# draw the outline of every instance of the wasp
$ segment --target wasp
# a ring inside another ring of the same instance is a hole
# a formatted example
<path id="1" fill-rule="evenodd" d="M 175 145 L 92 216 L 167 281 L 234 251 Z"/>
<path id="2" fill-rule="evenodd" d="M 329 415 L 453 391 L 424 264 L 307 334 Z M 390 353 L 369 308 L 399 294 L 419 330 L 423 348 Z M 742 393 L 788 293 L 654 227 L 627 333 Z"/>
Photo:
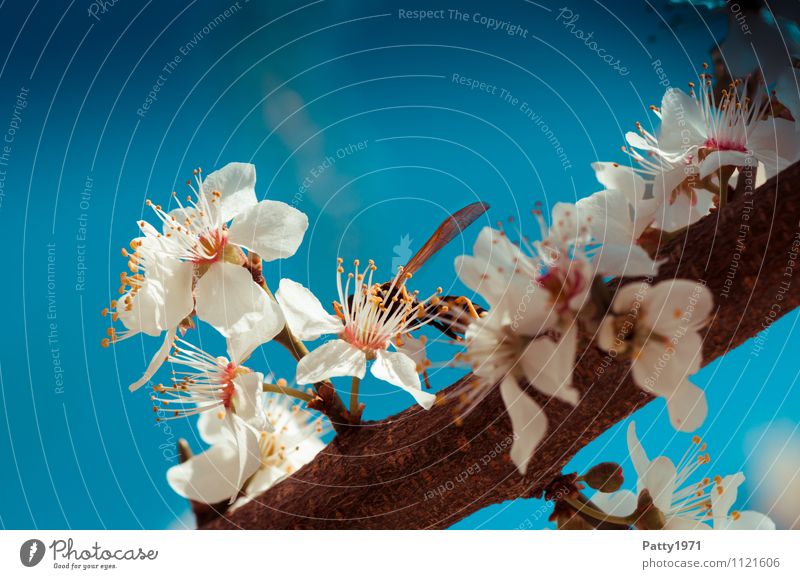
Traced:
<path id="1" fill-rule="evenodd" d="M 475 202 L 463 208 L 445 219 L 427 241 L 398 273 L 401 278 L 400 283 L 395 280 L 378 285 L 374 290 L 383 303 L 390 308 L 396 303 L 417 305 L 418 316 L 421 322 L 429 324 L 447 336 L 458 341 L 462 339 L 463 329 L 474 319 L 483 315 L 484 309 L 474 304 L 466 296 L 440 295 L 430 300 L 424 305 L 416 303 L 416 293 L 410 293 L 406 290 L 405 281 L 418 271 L 428 260 L 488 210 L 489 206 L 482 202 Z"/>

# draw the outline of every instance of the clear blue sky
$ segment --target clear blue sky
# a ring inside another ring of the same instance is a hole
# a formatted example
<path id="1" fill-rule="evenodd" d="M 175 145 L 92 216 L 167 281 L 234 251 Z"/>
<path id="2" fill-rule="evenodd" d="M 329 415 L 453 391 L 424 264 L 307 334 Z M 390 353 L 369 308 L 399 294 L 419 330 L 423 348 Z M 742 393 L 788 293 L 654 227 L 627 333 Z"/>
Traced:
<path id="1" fill-rule="evenodd" d="M 290 202 L 308 178 L 298 206 L 309 215 L 311 227 L 298 256 L 267 268 L 270 283 L 286 275 L 310 285 L 326 301 L 333 298 L 334 258 L 371 257 L 388 269 L 402 236 L 409 235 L 414 251 L 447 213 L 479 198 L 493 205 L 487 223 L 514 216 L 525 230 L 534 226 L 524 217 L 537 201 L 573 200 L 599 189 L 589 165 L 595 160 L 621 160 L 620 145 L 635 121 L 653 122 L 647 106 L 658 102 L 663 91 L 652 62 L 659 61 L 674 86 L 691 81 L 721 28 L 719 18 L 703 24 L 690 9 L 679 14 L 655 3 L 672 30 L 642 2 L 573 2 L 580 24 L 625 70 L 614 70 L 555 20 L 560 6 L 551 1 L 459 2 L 467 21 L 449 16 L 422 22 L 400 17 L 398 10 L 418 8 L 406 2 L 220 2 L 121 2 L 91 17 L 86 2 L 7 3 L 0 8 L 0 55 L 8 55 L 0 70 L 0 131 L 9 136 L 2 165 L 0 211 L 5 265 L 0 297 L 4 306 L 0 374 L 0 528 L 165 528 L 184 514 L 188 505 L 166 485 L 165 470 L 174 463 L 177 436 L 195 437 L 188 424 L 155 425 L 146 392 L 128 393 L 126 386 L 143 368 L 158 343 L 154 339 L 131 340 L 112 350 L 99 347 L 106 325 L 98 313 L 116 293 L 118 273 L 126 267 L 118 252 L 136 233 L 135 220 L 145 214 L 145 197 L 165 202 L 198 165 L 209 171 L 231 161 L 254 161 L 258 171 L 257 195 Z M 700 372 L 711 406 L 706 438 L 714 452 L 714 472 L 739 470 L 746 454 L 746 433 L 798 408 L 795 313 L 774 326 L 759 357 L 747 345 Z M 457 524 L 458 528 L 545 526 L 539 501 L 521 500 L 487 509 Z M 647 446 L 681 456 L 689 438 L 672 433 L 661 402 L 636 415 Z M 429 263 L 417 280 L 419 287 L 459 287 L 452 270 L 452 258 L 472 245 L 478 225 Z M 411 404 L 401 392 L 370 382 L 365 385 L 368 418 L 380 418 Z M 575 460 L 576 469 L 595 460 L 624 460 L 624 430 L 614 429 L 582 452 Z M 276 347 L 265 347 L 252 365 L 288 376 L 290 360 Z M 433 376 L 436 387 L 447 385 L 457 373 L 446 371 Z M 491 31 L 476 13 L 508 24 Z M 220 347 L 209 331 L 200 331 L 206 348 Z M 547 126 L 563 151 L 561 158 L 542 126 Z M 461 78 L 486 83 L 471 90 Z"/>

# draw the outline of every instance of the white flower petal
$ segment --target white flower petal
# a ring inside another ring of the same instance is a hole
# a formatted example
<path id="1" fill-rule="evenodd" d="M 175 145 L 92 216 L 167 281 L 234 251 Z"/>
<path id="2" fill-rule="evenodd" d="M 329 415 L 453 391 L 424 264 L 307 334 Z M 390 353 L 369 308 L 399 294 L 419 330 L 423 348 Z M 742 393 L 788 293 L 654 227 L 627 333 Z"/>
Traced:
<path id="1" fill-rule="evenodd" d="M 254 164 L 233 162 L 213 172 L 204 178 L 201 192 L 209 202 L 210 206 L 218 212 L 220 223 L 228 222 L 234 217 L 250 207 L 256 205 L 257 201 L 255 191 L 256 173 Z M 214 195 L 215 191 L 219 196 Z"/>
<path id="2" fill-rule="evenodd" d="M 499 302 L 495 304 L 495 311 L 502 310 L 509 321 L 511 330 L 516 334 L 526 336 L 536 336 L 545 330 L 554 326 L 559 319 L 554 308 L 550 294 L 533 279 L 516 279 L 507 281 L 504 286 L 505 293 Z"/>
<path id="3" fill-rule="evenodd" d="M 521 474 L 525 474 L 529 462 L 535 450 L 546 434 L 548 423 L 546 415 L 538 404 L 530 397 L 522 391 L 513 377 L 507 376 L 500 385 L 500 390 L 502 398 L 510 418 L 515 438 L 510 453 L 511 458 Z"/>
<path id="4" fill-rule="evenodd" d="M 661 128 L 658 138 L 658 145 L 660 149 L 672 157 L 677 158 L 684 156 L 703 144 L 707 140 L 708 134 L 705 119 L 696 99 L 678 89 L 670 88 L 665 93 L 662 99 L 661 112 Z"/>
<path id="5" fill-rule="evenodd" d="M 576 208 L 579 214 L 579 222 L 587 223 L 595 240 L 606 245 L 618 245 L 629 246 L 635 243 L 641 231 L 634 231 L 633 211 L 632 206 L 624 192 L 612 189 L 597 192 L 576 202 Z M 649 206 L 649 217 L 642 227 L 653 221 L 655 209 L 655 201 L 651 199 L 638 202 L 640 209 L 640 219 L 643 219 L 642 212 L 645 205 Z"/>
<path id="6" fill-rule="evenodd" d="M 326 445 L 321 439 L 313 435 L 305 438 L 296 446 L 294 450 L 290 450 L 287 454 L 287 461 L 294 471 L 298 470 L 310 462 L 324 449 Z"/>
<path id="7" fill-rule="evenodd" d="M 663 528 L 665 530 L 711 530 L 710 526 L 695 519 L 675 516 L 671 516 L 666 518 L 665 524 Z"/>
<path id="8" fill-rule="evenodd" d="M 301 243 L 308 226 L 308 218 L 304 213 L 282 202 L 265 200 L 247 209 L 236 217 L 230 227 L 228 239 L 232 242 L 255 252 L 265 261 L 270 261 L 289 257 L 295 254 Z"/>
<path id="9" fill-rule="evenodd" d="M 239 490 L 243 488 L 245 482 L 261 465 L 261 457 L 260 440 L 261 432 L 237 415 L 229 413 L 226 417 L 230 419 L 236 441 L 238 457 L 238 472 L 235 485 L 237 492 L 233 493 L 229 498 L 229 504 L 233 503 Z"/>
<path id="10" fill-rule="evenodd" d="M 676 489 L 676 478 L 677 472 L 674 463 L 666 457 L 660 456 L 650 462 L 645 472 L 639 477 L 638 484 L 639 491 L 647 488 L 653 500 L 653 504 L 664 513 L 669 513 L 671 509 L 673 496 Z"/>
<path id="11" fill-rule="evenodd" d="M 638 477 L 641 477 L 648 470 L 650 462 L 642 445 L 636 433 L 635 423 L 633 420 L 629 425 L 627 431 L 627 443 L 629 454 Z"/>
<path id="12" fill-rule="evenodd" d="M 161 273 L 161 283 L 163 290 L 163 330 L 175 327 L 185 318 L 189 315 L 194 308 L 194 301 L 192 296 L 193 264 L 172 259 L 165 259 L 162 265 L 163 269 Z"/>
<path id="13" fill-rule="evenodd" d="M 634 513 L 637 507 L 637 499 L 635 494 L 628 490 L 622 490 L 612 493 L 597 492 L 591 496 L 591 502 L 605 513 L 613 516 L 626 517 Z"/>
<path id="14" fill-rule="evenodd" d="M 152 377 L 166 360 L 173 345 L 176 337 L 176 329 L 173 328 L 167 332 L 164 341 L 159 349 L 153 357 L 142 377 L 128 387 L 130 391 L 135 391 L 149 381 Z"/>
<path id="15" fill-rule="evenodd" d="M 455 270 L 462 282 L 475 292 L 481 295 L 489 306 L 493 307 L 499 304 L 508 290 L 508 276 L 519 269 L 522 273 L 514 278 L 534 278 L 538 273 L 538 268 L 531 259 L 525 256 L 516 245 L 512 243 L 505 234 L 490 227 L 486 227 L 481 230 L 475 243 L 472 256 L 463 254 L 455 259 Z"/>
<path id="16" fill-rule="evenodd" d="M 421 385 L 415 362 L 408 356 L 401 352 L 391 352 L 383 350 L 379 350 L 371 367 L 371 373 L 377 378 L 404 389 L 412 395 L 420 406 L 427 410 L 434 404 L 436 398 L 433 394 L 423 391 Z"/>
<path id="17" fill-rule="evenodd" d="M 717 486 L 710 494 L 712 515 L 715 527 L 725 525 L 732 507 L 736 500 L 738 493 L 738 489 L 743 483 L 745 479 L 743 474 L 740 472 L 735 474 L 725 476 Z"/>
<path id="18" fill-rule="evenodd" d="M 234 444 L 234 441 L 229 430 L 225 426 L 225 421 L 215 412 L 202 412 L 199 416 L 197 422 L 197 429 L 202 440 L 211 445 L 222 443 L 226 441 L 230 444 Z"/>
<path id="19" fill-rule="evenodd" d="M 246 421 L 258 430 L 272 430 L 272 426 L 266 418 L 263 406 L 263 386 L 264 378 L 262 374 L 258 372 L 249 372 L 236 377 L 233 381 L 235 393 L 234 400 L 234 407 L 237 416 Z"/>
<path id="20" fill-rule="evenodd" d="M 135 294 L 128 293 L 120 299 L 120 306 L 130 299 L 130 309 L 123 307 L 118 310 L 120 321 L 131 331 L 135 333 L 141 332 L 155 336 L 166 330 L 177 327 L 180 322 L 190 314 L 194 307 L 192 287 L 193 264 L 162 256 L 156 261 L 151 261 L 148 266 L 144 282 Z"/>
<path id="21" fill-rule="evenodd" d="M 797 160 L 800 153 L 800 133 L 795 122 L 780 118 L 772 117 L 768 119 L 758 122 L 755 127 L 748 136 L 748 147 L 754 151 L 756 157 L 765 165 L 767 177 L 772 177 L 775 173 L 784 169 Z"/>
<path id="22" fill-rule="evenodd" d="M 683 385 L 672 393 L 666 400 L 671 423 L 676 430 L 684 432 L 692 432 L 701 426 L 707 415 L 707 403 L 704 391 L 687 380 Z"/>
<path id="23" fill-rule="evenodd" d="M 706 156 L 706 157 L 700 164 L 700 170 L 699 175 L 702 180 L 711 175 L 715 174 L 723 167 L 738 167 L 753 163 L 753 157 L 746 152 L 727 150 L 714 150 Z"/>
<path id="24" fill-rule="evenodd" d="M 702 340 L 697 332 L 690 332 L 676 339 L 676 344 L 669 339 L 651 336 L 634 361 L 632 367 L 632 375 L 636 384 L 641 388 L 651 393 L 668 399 L 672 397 L 678 389 L 682 387 L 687 377 L 698 371 L 700 367 L 702 348 Z"/>
<path id="25" fill-rule="evenodd" d="M 572 374 L 575 363 L 575 357 L 577 346 L 577 329 L 574 323 L 562 336 L 558 343 L 548 338 L 533 340 L 526 349 L 520 360 L 523 370 L 528 380 L 536 389 L 549 396 L 553 396 L 572 405 L 578 405 L 580 394 L 572 385 Z"/>
<path id="26" fill-rule="evenodd" d="M 600 162 L 596 162 L 591 165 L 595 172 L 595 176 L 600 183 L 609 190 L 620 192 L 624 200 L 635 207 L 640 203 L 646 203 L 645 198 L 645 182 L 641 175 L 634 171 L 632 167 L 616 163 Z M 579 204 L 585 200 L 585 198 L 578 201 Z M 611 210 L 604 213 L 613 213 Z"/>
<path id="27" fill-rule="evenodd" d="M 122 307 L 118 309 L 119 320 L 131 334 L 144 333 L 151 336 L 159 336 L 164 330 L 161 323 L 162 313 L 163 293 L 157 283 L 146 279 L 136 292 L 128 292 L 120 298 L 119 303 Z M 131 307 L 124 307 L 128 302 Z M 191 289 L 189 295 L 191 296 Z"/>
<path id="28" fill-rule="evenodd" d="M 215 504 L 227 500 L 238 492 L 237 483 L 239 466 L 238 461 L 238 452 L 234 442 L 230 440 L 228 444 L 219 443 L 214 445 L 203 453 L 195 455 L 185 462 L 170 468 L 167 472 L 167 479 L 172 489 L 182 497 L 205 504 Z"/>
<path id="29" fill-rule="evenodd" d="M 417 372 L 421 373 L 428 361 L 426 350 L 426 346 L 427 340 L 425 335 L 417 339 L 410 334 L 405 334 L 398 339 L 397 350 L 410 357 L 416 365 Z"/>
<path id="30" fill-rule="evenodd" d="M 692 330 L 696 330 L 705 326 L 713 309 L 713 298 L 710 291 L 701 283 L 685 279 L 674 279 L 661 282 L 653 286 L 647 294 L 642 313 L 642 321 L 650 328 L 663 335 L 669 335 L 682 328 Z"/>
<path id="31" fill-rule="evenodd" d="M 686 191 L 677 191 L 673 197 L 672 192 L 679 183 L 656 181 L 654 185 L 658 198 L 662 199 L 656 211 L 654 227 L 667 232 L 672 232 L 690 226 L 710 213 L 710 209 L 714 206 L 712 193 L 704 189 L 693 189 L 694 196 L 690 198 Z"/>
<path id="32" fill-rule="evenodd" d="M 279 288 L 275 294 L 283 312 L 289 327 L 299 339 L 309 341 L 318 339 L 322 334 L 339 334 L 343 329 L 342 321 L 337 317 L 326 312 L 320 302 L 312 292 L 300 284 L 285 278 L 280 281 Z"/>
<path id="33" fill-rule="evenodd" d="M 243 502 L 238 504 L 237 507 L 253 499 L 273 486 L 278 482 L 287 476 L 287 472 L 277 467 L 270 466 L 259 469 L 252 477 L 247 484 L 246 492 L 248 499 L 238 499 Z"/>
<path id="34" fill-rule="evenodd" d="M 659 263 L 654 261 L 639 245 L 602 245 L 592 257 L 592 265 L 598 275 L 614 277 L 628 277 L 651 276 L 657 274 Z"/>
<path id="35" fill-rule="evenodd" d="M 245 268 L 225 262 L 216 262 L 199 280 L 195 288 L 196 312 L 199 318 L 213 326 L 224 336 L 229 338 L 232 358 L 239 363 L 245 360 L 256 347 L 272 339 L 284 327 L 284 320 L 280 308 L 276 302 L 267 296 L 263 289 L 253 281 L 251 275 Z"/>
<path id="36" fill-rule="evenodd" d="M 636 308 L 640 308 L 652 286 L 643 282 L 626 284 L 616 291 L 612 305 L 612 309 L 615 314 L 627 314 Z"/>
<path id="37" fill-rule="evenodd" d="M 741 511 L 736 519 L 728 518 L 724 522 L 720 522 L 720 527 L 714 527 L 726 530 L 775 530 L 777 525 L 767 516 L 761 513 L 754 511 Z"/>
<path id="38" fill-rule="evenodd" d="M 344 376 L 351 376 L 363 378 L 366 372 L 366 356 L 362 351 L 343 340 L 337 339 L 324 343 L 299 360 L 297 367 L 296 383 L 302 385 L 316 383 L 329 378 Z"/>

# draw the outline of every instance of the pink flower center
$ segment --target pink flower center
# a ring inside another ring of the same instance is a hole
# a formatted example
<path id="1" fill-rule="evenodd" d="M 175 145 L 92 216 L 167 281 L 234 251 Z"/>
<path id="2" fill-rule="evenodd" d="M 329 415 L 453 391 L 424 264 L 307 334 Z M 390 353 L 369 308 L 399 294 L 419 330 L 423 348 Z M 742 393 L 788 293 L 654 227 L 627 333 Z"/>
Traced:
<path id="1" fill-rule="evenodd" d="M 726 140 L 718 140 L 710 137 L 704 144 L 704 147 L 715 150 L 726 151 L 748 152 L 746 148 L 743 144 L 737 142 Z"/>
<path id="2" fill-rule="evenodd" d="M 560 316 L 570 309 L 570 303 L 574 297 L 578 296 L 586 287 L 586 282 L 582 273 L 576 267 L 566 272 L 558 267 L 552 267 L 546 274 L 538 278 L 538 282 L 551 294 L 556 310 Z"/>
<path id="3" fill-rule="evenodd" d="M 223 404 L 226 409 L 230 409 L 233 397 L 235 393 L 235 387 L 233 381 L 237 374 L 238 368 L 236 365 L 230 362 L 223 371 L 221 381 L 224 385 L 221 398 Z"/>
<path id="4" fill-rule="evenodd" d="M 351 325 L 347 325 L 340 337 L 352 345 L 368 354 L 372 354 L 376 351 L 386 349 L 389 342 L 389 336 L 379 333 L 376 325 L 365 329 L 354 327 Z"/>
<path id="5" fill-rule="evenodd" d="M 200 253 L 206 257 L 199 257 L 192 261 L 200 265 L 209 265 L 222 259 L 225 247 L 227 244 L 227 232 L 219 228 L 206 236 L 199 237 Z"/>

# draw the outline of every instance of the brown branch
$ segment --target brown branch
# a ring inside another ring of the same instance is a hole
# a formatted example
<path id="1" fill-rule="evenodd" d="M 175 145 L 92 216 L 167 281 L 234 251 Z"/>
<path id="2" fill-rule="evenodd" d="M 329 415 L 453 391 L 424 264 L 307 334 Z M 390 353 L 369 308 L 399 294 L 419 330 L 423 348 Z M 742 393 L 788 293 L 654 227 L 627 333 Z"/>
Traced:
<path id="1" fill-rule="evenodd" d="M 612 363 L 599 375 L 605 355 L 592 345 L 581 350 L 573 379 L 583 398 L 575 408 L 530 391 L 545 408 L 552 428 L 531 462 L 527 476 L 520 477 L 507 457 L 511 439 L 510 424 L 496 388 L 459 426 L 453 419 L 453 406 L 446 396 L 456 385 L 444 390 L 445 402 L 426 412 L 416 406 L 380 422 L 363 424 L 340 433 L 314 461 L 232 515 L 214 521 L 205 528 L 445 528 L 483 507 L 509 499 L 541 495 L 570 459 L 597 436 L 652 400 L 630 381 L 627 363 Z M 714 295 L 718 310 L 706 333 L 702 357 L 706 364 L 731 350 L 798 305 L 800 294 L 796 287 L 800 262 L 794 263 L 789 253 L 800 244 L 800 164 L 796 164 L 751 194 L 738 195 L 722 212 L 706 217 L 664 248 L 661 256 L 668 258 L 656 280 L 676 277 L 703 280 Z M 591 336 L 583 334 L 583 343 L 588 345 Z"/>

